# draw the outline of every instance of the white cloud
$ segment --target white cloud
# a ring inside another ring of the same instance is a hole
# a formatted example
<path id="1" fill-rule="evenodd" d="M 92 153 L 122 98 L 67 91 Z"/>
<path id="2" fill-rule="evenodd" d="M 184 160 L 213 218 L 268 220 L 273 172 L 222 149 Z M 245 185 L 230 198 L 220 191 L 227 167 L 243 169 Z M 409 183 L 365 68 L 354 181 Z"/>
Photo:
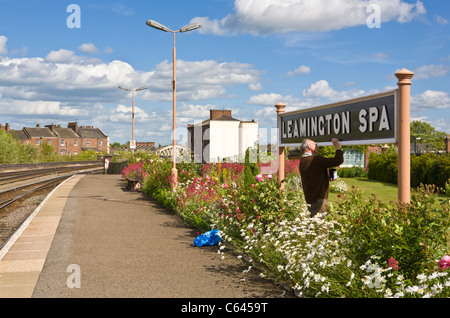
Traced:
<path id="1" fill-rule="evenodd" d="M 211 109 L 216 109 L 217 107 L 216 106 L 211 104 L 203 105 L 196 105 L 183 103 L 182 105 L 177 108 L 177 117 L 185 118 L 189 121 L 192 119 L 196 119 L 200 121 L 202 121 L 209 118 Z"/>
<path id="2" fill-rule="evenodd" d="M 450 108 L 450 97 L 448 92 L 427 90 L 422 93 L 417 95 L 416 95 L 411 98 L 411 109 L 414 111 L 422 111 L 428 109 L 446 109 Z M 446 120 L 450 120 L 449 118 Z"/>
<path id="3" fill-rule="evenodd" d="M 6 36 L 0 35 L 0 54 L 5 55 L 6 55 L 8 51 L 7 52 L 7 48 L 6 44 L 8 40 L 8 38 Z"/>
<path id="4" fill-rule="evenodd" d="M 85 101 L 108 102 L 115 102 L 126 97 L 124 93 L 118 91 L 117 86 L 123 86 L 132 88 L 147 85 L 149 89 L 139 94 L 140 98 L 155 101 L 172 101 L 172 93 L 171 84 L 172 78 L 172 65 L 167 60 L 158 64 L 153 71 L 143 72 L 136 70 L 127 63 L 116 60 L 107 63 L 98 59 L 88 59 L 76 55 L 73 51 L 62 49 L 49 53 L 45 58 L 0 58 L 0 86 L 4 86 L 2 92 L 5 98 L 39 100 Z M 181 101 L 186 100 L 203 100 L 227 95 L 227 87 L 232 87 L 238 85 L 247 85 L 250 91 L 261 89 L 260 76 L 263 73 L 249 64 L 233 62 L 219 62 L 212 60 L 207 60 L 196 62 L 177 60 L 177 99 Z"/>
<path id="5" fill-rule="evenodd" d="M 413 71 L 415 74 L 414 78 L 415 80 L 426 79 L 434 77 L 444 77 L 448 75 L 450 71 L 450 66 L 446 65 L 426 65 L 418 68 Z"/>
<path id="6" fill-rule="evenodd" d="M 290 71 L 285 75 L 290 76 L 306 74 L 309 74 L 311 72 L 311 68 L 308 66 L 302 65 L 293 71 Z"/>
<path id="7" fill-rule="evenodd" d="M 56 116 L 65 116 L 78 117 L 86 115 L 86 111 L 82 109 L 71 107 L 60 102 L 50 101 L 40 101 L 18 100 L 2 100 L 0 103 L 0 114 L 11 114 L 12 110 L 13 110 L 15 114 L 21 115 Z"/>
<path id="8" fill-rule="evenodd" d="M 346 91 L 339 92 L 333 89 L 326 80 L 320 80 L 310 85 L 308 89 L 303 90 L 303 96 L 310 98 L 325 98 L 331 101 L 345 100 L 355 98 L 364 95 L 366 91 L 354 89 Z"/>
<path id="9" fill-rule="evenodd" d="M 380 52 L 379 52 L 372 54 L 371 58 L 372 57 L 374 59 L 386 59 L 390 56 L 388 54 Z"/>
<path id="10" fill-rule="evenodd" d="M 231 35 L 236 32 L 257 34 L 278 33 L 284 33 L 294 31 L 302 31 L 323 32 L 357 26 L 366 25 L 371 13 L 366 11 L 370 4 L 377 4 L 381 10 L 381 18 L 382 22 L 392 21 L 396 20 L 400 23 L 405 23 L 427 12 L 421 0 L 413 4 L 398 0 L 379 0 L 375 1 L 357 0 L 278 0 L 235 0 L 235 12 L 222 19 L 210 19 L 206 17 L 195 17 L 191 22 L 203 23 L 203 28 L 199 32 L 221 35 Z"/>
<path id="11" fill-rule="evenodd" d="M 48 53 L 45 58 L 38 57 L 30 58 L 12 58 L 0 55 L 0 117 L 13 123 L 15 117 L 19 117 L 33 127 L 36 123 L 46 124 L 55 121 L 64 125 L 69 121 L 77 121 L 86 125 L 97 125 L 110 135 L 112 141 L 128 140 L 131 130 L 131 93 L 118 89 L 118 86 L 133 88 L 147 85 L 149 89 L 136 94 L 135 117 L 136 139 L 167 137 L 167 127 L 171 127 L 171 107 L 166 107 L 172 100 L 172 64 L 166 61 L 157 64 L 152 71 L 140 71 L 133 68 L 130 64 L 117 60 L 106 62 L 99 59 L 80 56 L 71 50 L 62 49 Z M 253 65 L 243 63 L 208 60 L 196 62 L 177 60 L 177 123 L 185 131 L 186 124 L 209 118 L 209 109 L 217 107 L 209 104 L 205 106 L 191 105 L 184 102 L 211 98 L 230 97 L 228 89 L 235 86 L 244 86 L 250 91 L 261 89 L 260 77 L 263 72 L 255 69 Z M 233 115 L 239 115 L 239 109 L 233 109 Z"/>
<path id="12" fill-rule="evenodd" d="M 115 52 L 114 51 L 114 49 L 110 47 L 108 47 L 102 52 L 108 54 Z"/>
<path id="13" fill-rule="evenodd" d="M 110 110 L 109 117 L 110 122 L 123 122 L 127 123 L 132 121 L 132 114 L 133 110 L 132 107 L 128 107 L 120 104 L 115 108 Z M 149 114 L 144 110 L 139 107 L 135 106 L 134 109 L 135 119 L 135 123 L 144 122 L 148 122 L 151 118 L 156 119 L 157 117 L 155 113 Z"/>
<path id="14" fill-rule="evenodd" d="M 260 76 L 263 71 L 256 70 L 252 65 L 243 63 L 231 62 L 220 62 L 212 60 L 205 60 L 196 62 L 177 60 L 177 100 L 202 100 L 225 96 L 227 92 L 226 87 L 232 87 L 238 85 L 247 85 L 251 91 L 261 89 Z M 155 101 L 168 101 L 172 100 L 172 91 L 166 85 L 172 81 L 172 64 L 167 61 L 164 61 L 157 65 L 151 76 L 152 81 L 149 84 L 149 90 L 144 93 L 144 98 L 151 99 Z"/>
<path id="15" fill-rule="evenodd" d="M 283 95 L 275 93 L 266 93 L 264 94 L 254 95 L 249 98 L 246 104 L 250 104 L 264 106 L 271 106 L 275 109 L 274 105 L 281 102 L 287 105 L 287 107 L 298 107 L 303 108 L 312 106 L 313 100 L 304 100 L 295 97 L 291 95 Z"/>
<path id="16" fill-rule="evenodd" d="M 434 15 L 434 19 L 441 25 L 445 25 L 448 24 L 448 20 L 439 15 Z"/>
<path id="17" fill-rule="evenodd" d="M 132 9 L 128 8 L 124 5 L 120 3 L 117 3 L 113 5 L 112 10 L 114 12 L 121 15 L 129 16 L 134 14 L 134 12 Z"/>
<path id="18" fill-rule="evenodd" d="M 84 53 L 89 54 L 96 53 L 98 52 L 98 48 L 92 43 L 83 43 L 78 49 Z"/>
<path id="19" fill-rule="evenodd" d="M 48 53 L 45 59 L 47 62 L 56 63 L 70 63 L 75 62 L 81 60 L 81 57 L 75 55 L 74 51 L 67 50 L 65 49 L 61 49 L 57 51 L 52 51 Z"/>

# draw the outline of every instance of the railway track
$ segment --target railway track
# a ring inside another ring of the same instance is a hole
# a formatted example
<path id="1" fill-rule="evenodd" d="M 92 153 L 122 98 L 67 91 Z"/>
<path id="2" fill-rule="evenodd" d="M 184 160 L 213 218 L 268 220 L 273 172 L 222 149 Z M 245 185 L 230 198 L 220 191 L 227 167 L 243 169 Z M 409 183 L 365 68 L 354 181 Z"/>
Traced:
<path id="1" fill-rule="evenodd" d="M 85 173 L 103 173 L 103 165 L 99 164 L 81 165 L 69 167 L 56 167 L 48 169 L 36 169 L 32 171 L 26 170 L 10 172 L 0 173 L 0 250 L 20 226 L 21 226 L 37 207 L 54 188 L 65 180 L 76 174 Z"/>

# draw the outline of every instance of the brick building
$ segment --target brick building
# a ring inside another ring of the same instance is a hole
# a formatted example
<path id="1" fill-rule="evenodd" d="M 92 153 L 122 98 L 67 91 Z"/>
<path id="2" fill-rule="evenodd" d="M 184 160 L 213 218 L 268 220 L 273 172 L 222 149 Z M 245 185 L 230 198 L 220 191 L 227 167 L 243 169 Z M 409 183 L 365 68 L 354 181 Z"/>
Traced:
<path id="1" fill-rule="evenodd" d="M 2 126 L 0 123 L 0 129 L 12 134 L 21 144 L 30 144 L 35 146 L 39 146 L 45 143 L 53 148 L 53 152 L 62 155 L 76 155 L 85 150 L 92 150 L 96 152 L 101 152 L 105 151 L 109 154 L 109 137 L 98 128 L 94 128 L 93 126 L 79 127 L 76 122 L 70 122 L 67 128 L 52 124 L 41 127 L 39 124 L 35 127 L 25 127 L 20 130 L 11 130 L 9 124 Z"/>

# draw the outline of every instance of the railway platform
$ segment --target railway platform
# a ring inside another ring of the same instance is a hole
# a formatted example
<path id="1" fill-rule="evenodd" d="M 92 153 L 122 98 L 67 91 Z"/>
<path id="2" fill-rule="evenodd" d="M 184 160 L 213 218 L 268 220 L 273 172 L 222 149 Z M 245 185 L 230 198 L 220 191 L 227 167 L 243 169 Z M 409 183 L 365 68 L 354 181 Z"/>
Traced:
<path id="1" fill-rule="evenodd" d="M 67 180 L 53 191 L 7 244 L 0 251 L 0 298 L 31 298 L 280 298 L 287 297 L 285 289 L 264 278 L 260 278 L 257 273 L 244 273 L 248 266 L 231 254 L 222 259 L 217 246 L 194 248 L 193 241 L 198 234 L 196 230 L 184 224 L 179 218 L 139 192 L 128 192 L 119 175 L 77 175 Z"/>

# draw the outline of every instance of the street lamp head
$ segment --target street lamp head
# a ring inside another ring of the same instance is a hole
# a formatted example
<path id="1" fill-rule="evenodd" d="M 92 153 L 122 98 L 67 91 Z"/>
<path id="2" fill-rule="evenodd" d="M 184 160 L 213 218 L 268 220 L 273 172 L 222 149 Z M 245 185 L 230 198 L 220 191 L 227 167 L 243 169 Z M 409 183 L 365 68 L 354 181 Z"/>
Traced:
<path id="1" fill-rule="evenodd" d="M 147 86 L 142 86 L 144 87 L 141 87 L 135 90 L 138 91 L 144 90 L 148 88 Z"/>
<path id="2" fill-rule="evenodd" d="M 153 20 L 150 20 L 150 19 L 146 21 L 146 24 L 151 27 L 156 29 L 161 30 L 165 32 L 169 32 L 170 30 L 170 29 L 163 25 Z"/>
<path id="3" fill-rule="evenodd" d="M 181 32 L 186 32 L 191 31 L 197 29 L 201 27 L 201 24 L 195 23 L 194 24 L 190 24 L 183 27 L 178 31 Z"/>
<path id="4" fill-rule="evenodd" d="M 124 90 L 130 91 L 131 90 L 120 86 L 117 88 Z"/>

